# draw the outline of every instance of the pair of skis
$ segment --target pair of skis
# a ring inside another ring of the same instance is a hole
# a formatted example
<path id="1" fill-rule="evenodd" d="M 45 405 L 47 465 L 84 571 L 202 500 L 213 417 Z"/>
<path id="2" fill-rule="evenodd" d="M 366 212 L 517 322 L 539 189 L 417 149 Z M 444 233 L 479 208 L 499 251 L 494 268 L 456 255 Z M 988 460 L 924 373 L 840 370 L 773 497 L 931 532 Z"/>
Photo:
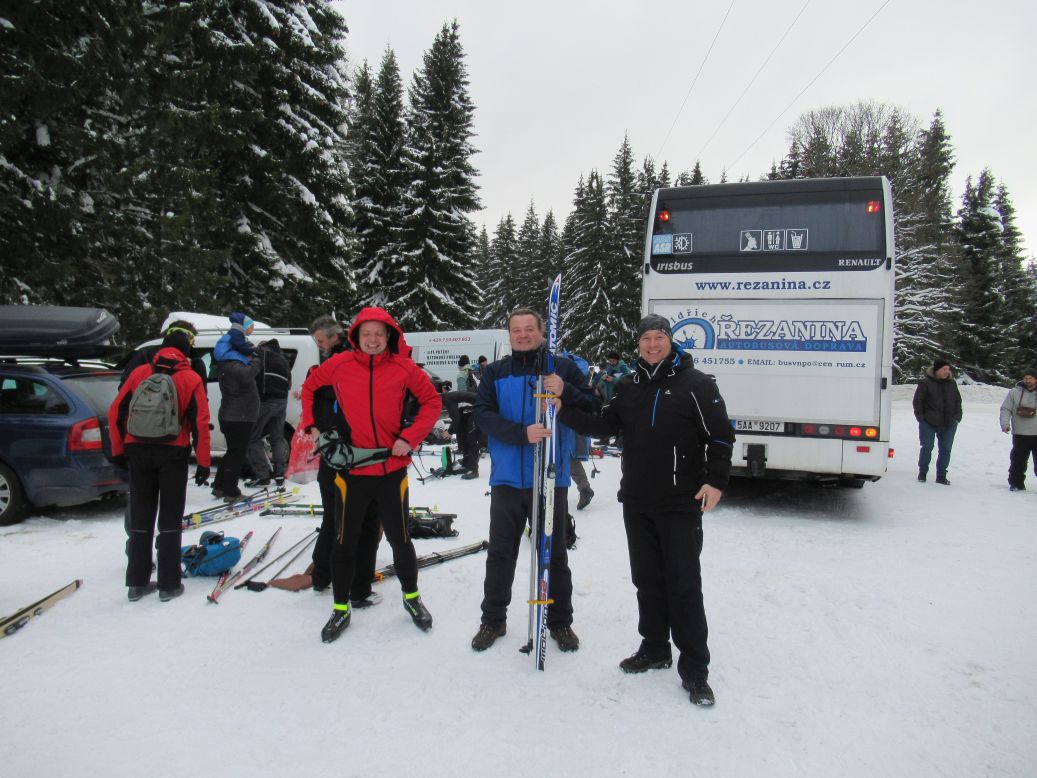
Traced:
<path id="1" fill-rule="evenodd" d="M 549 596 L 550 588 L 550 568 L 555 505 L 555 491 L 558 451 L 555 438 L 555 407 L 548 401 L 552 397 L 544 392 L 543 374 L 538 376 L 536 393 L 537 423 L 543 424 L 551 434 L 534 447 L 533 497 L 531 511 L 531 541 L 528 643 L 524 649 L 533 655 L 536 669 L 542 672 L 545 668 L 548 630 L 547 626 L 548 610 L 552 601 Z M 561 278 L 560 273 L 555 279 L 549 292 L 546 347 L 546 375 L 554 373 L 558 344 L 560 292 Z"/>
<path id="2" fill-rule="evenodd" d="M 255 556 L 236 572 L 226 571 L 218 580 L 212 591 L 207 597 L 208 602 L 217 604 L 220 597 L 263 561 L 267 555 L 272 545 L 280 534 L 282 527 L 278 528 Z M 251 531 L 242 542 L 242 546 L 246 545 L 246 541 L 251 538 Z"/>
<path id="3" fill-rule="evenodd" d="M 39 616 L 58 602 L 76 591 L 83 584 L 82 580 L 77 579 L 38 601 L 31 604 L 7 617 L 0 620 L 0 639 L 14 634 L 26 625 L 32 619 Z"/>
<path id="4" fill-rule="evenodd" d="M 266 509 L 273 506 L 290 504 L 301 498 L 297 487 L 290 492 L 273 492 L 267 489 L 243 497 L 235 502 L 216 505 L 204 510 L 185 515 L 182 520 L 182 530 L 185 531 L 236 518 Z"/>

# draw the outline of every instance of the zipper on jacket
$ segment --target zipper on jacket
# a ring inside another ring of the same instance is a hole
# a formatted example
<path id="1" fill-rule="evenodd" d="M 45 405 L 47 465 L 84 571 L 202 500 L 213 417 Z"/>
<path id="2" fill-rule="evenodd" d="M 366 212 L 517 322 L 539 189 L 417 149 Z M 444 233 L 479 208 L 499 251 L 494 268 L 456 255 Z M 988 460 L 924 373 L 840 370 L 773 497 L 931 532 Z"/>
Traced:
<path id="1" fill-rule="evenodd" d="M 655 398 L 653 405 L 651 421 L 651 425 L 654 429 L 655 424 L 656 412 L 657 407 L 661 391 L 661 388 L 657 390 Z"/>
<path id="2" fill-rule="evenodd" d="M 373 407 L 374 405 L 374 367 L 375 355 L 369 355 L 370 362 L 369 367 L 369 412 L 372 425 L 372 431 L 374 443 L 374 448 L 379 448 L 376 423 Z M 382 462 L 383 474 L 388 474 L 386 463 Z"/>
<path id="3" fill-rule="evenodd" d="M 675 445 L 673 449 L 674 458 L 673 459 L 673 484 L 676 488 L 677 484 L 677 475 L 678 455 L 677 446 Z"/>

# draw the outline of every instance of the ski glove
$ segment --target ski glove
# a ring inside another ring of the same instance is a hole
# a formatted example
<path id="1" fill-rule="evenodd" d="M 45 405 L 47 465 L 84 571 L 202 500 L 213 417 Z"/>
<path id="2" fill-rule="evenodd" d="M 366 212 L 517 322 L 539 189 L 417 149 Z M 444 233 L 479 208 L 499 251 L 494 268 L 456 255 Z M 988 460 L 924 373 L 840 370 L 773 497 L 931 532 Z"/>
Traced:
<path id="1" fill-rule="evenodd" d="M 194 477 L 195 485 L 201 486 L 207 483 L 210 475 L 210 469 L 211 468 L 199 465 L 196 470 Z"/>

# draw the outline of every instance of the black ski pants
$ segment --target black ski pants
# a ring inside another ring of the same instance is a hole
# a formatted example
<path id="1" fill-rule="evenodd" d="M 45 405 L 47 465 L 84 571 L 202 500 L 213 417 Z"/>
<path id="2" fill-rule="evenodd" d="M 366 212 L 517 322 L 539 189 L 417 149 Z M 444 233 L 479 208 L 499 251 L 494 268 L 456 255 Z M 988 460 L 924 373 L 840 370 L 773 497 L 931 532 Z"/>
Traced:
<path id="1" fill-rule="evenodd" d="M 1010 466 L 1008 480 L 1010 486 L 1024 487 L 1027 468 L 1030 457 L 1033 456 L 1035 476 L 1037 473 L 1037 435 L 1023 435 L 1013 434 L 1012 439 L 1013 443 L 1010 458 Z"/>
<path id="2" fill-rule="evenodd" d="M 317 478 L 322 501 L 322 521 L 312 556 L 313 565 L 312 584 L 314 589 L 323 590 L 331 584 L 331 555 L 335 540 L 336 517 L 341 511 L 342 505 L 336 505 L 336 496 L 339 492 L 335 486 L 336 471 L 331 468 L 321 458 Z M 350 599 L 355 600 L 364 599 L 371 593 L 381 532 L 377 506 L 372 503 L 364 517 L 357 544 L 355 559 L 355 572 L 350 591 Z"/>
<path id="3" fill-rule="evenodd" d="M 131 444 L 126 447 L 131 482 L 128 553 L 126 586 L 144 586 L 150 581 L 152 566 L 152 546 L 157 518 L 158 529 L 157 552 L 157 583 L 160 590 L 174 590 L 181 584 L 180 552 L 189 460 L 189 448 L 157 444 Z"/>
<path id="4" fill-rule="evenodd" d="M 345 604 L 359 596 L 350 589 L 356 576 L 358 545 L 368 511 L 374 507 L 393 552 L 393 562 L 404 594 L 416 592 L 418 573 L 415 548 L 407 530 L 409 511 L 409 484 L 406 468 L 383 475 L 363 476 L 341 473 L 335 477 L 336 504 L 340 511 L 336 517 L 335 540 L 331 554 L 332 585 L 335 604 Z"/>
<path id="5" fill-rule="evenodd" d="M 498 624 L 506 622 L 512 591 L 521 540 L 531 513 L 533 490 L 502 486 L 491 486 L 489 546 L 487 558 L 481 621 L 485 624 Z M 549 598 L 555 601 L 548 607 L 547 622 L 549 628 L 572 625 L 573 619 L 572 594 L 572 577 L 567 558 L 567 487 L 557 487 L 555 491 L 554 515 L 549 576 Z"/>
<path id="6" fill-rule="evenodd" d="M 653 656 L 668 655 L 670 636 L 679 653 L 678 672 L 682 680 L 708 676 L 709 654 L 707 645 L 708 631 L 703 601 L 700 560 L 703 539 L 701 511 L 694 505 L 679 509 L 650 510 L 624 503 L 624 521 L 627 537 L 632 580 L 636 589 L 639 615 L 638 629 L 643 639 L 642 648 Z"/>
<path id="7" fill-rule="evenodd" d="M 226 452 L 217 469 L 215 480 L 215 487 L 222 490 L 226 496 L 236 497 L 241 494 L 238 484 L 246 458 L 250 438 L 254 422 L 234 421 L 220 421 L 220 429 L 226 440 Z"/>

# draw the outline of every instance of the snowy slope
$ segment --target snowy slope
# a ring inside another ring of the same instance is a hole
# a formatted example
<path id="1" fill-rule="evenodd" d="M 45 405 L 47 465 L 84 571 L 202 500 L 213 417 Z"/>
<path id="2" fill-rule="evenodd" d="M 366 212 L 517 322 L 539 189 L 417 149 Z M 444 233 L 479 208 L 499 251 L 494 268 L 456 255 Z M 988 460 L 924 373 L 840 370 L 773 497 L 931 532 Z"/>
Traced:
<path id="1" fill-rule="evenodd" d="M 579 653 L 564 656 L 549 646 L 547 672 L 539 675 L 518 648 L 526 638 L 526 608 L 513 604 L 508 636 L 482 655 L 467 646 L 478 625 L 485 554 L 421 571 L 422 594 L 437 621 L 428 635 L 417 630 L 401 609 L 396 581 L 380 584 L 386 602 L 357 614 L 339 642 L 324 646 L 318 634 L 331 609 L 328 594 L 232 591 L 217 606 L 205 603 L 206 581 L 187 580 L 187 595 L 170 603 L 125 601 L 122 512 L 109 506 L 67 509 L 0 531 L 0 613 L 10 612 L 80 576 L 84 588 L 0 645 L 4 673 L 0 759 L 4 775 L 296 775 L 332 771 L 337 775 L 527 775 L 535 759 L 544 775 L 907 776 L 1032 776 L 1037 726 L 1037 490 L 1010 495 L 1006 487 L 1008 438 L 996 428 L 1001 390 L 969 386 L 947 487 L 915 482 L 916 437 L 907 388 L 897 390 L 894 414 L 896 455 L 887 478 L 858 490 L 823 490 L 802 485 L 742 484 L 707 518 L 703 567 L 717 705 L 709 711 L 692 707 L 672 670 L 625 677 L 615 665 L 638 646 L 635 607 L 616 492 L 618 459 L 602 461 L 591 507 L 577 514 L 579 546 L 572 554 Z M 451 479 L 420 485 L 412 475 L 412 503 L 457 512 L 458 539 L 417 541 L 420 553 L 483 539 L 487 529 L 486 482 Z M 234 535 L 254 529 L 258 544 L 283 524 L 282 550 L 316 526 L 312 519 L 250 517 L 221 525 Z M 527 559 L 522 549 L 514 602 L 525 601 Z M 190 485 L 193 505 L 207 504 L 206 493 Z M 391 561 L 384 542 L 379 564 Z"/>

